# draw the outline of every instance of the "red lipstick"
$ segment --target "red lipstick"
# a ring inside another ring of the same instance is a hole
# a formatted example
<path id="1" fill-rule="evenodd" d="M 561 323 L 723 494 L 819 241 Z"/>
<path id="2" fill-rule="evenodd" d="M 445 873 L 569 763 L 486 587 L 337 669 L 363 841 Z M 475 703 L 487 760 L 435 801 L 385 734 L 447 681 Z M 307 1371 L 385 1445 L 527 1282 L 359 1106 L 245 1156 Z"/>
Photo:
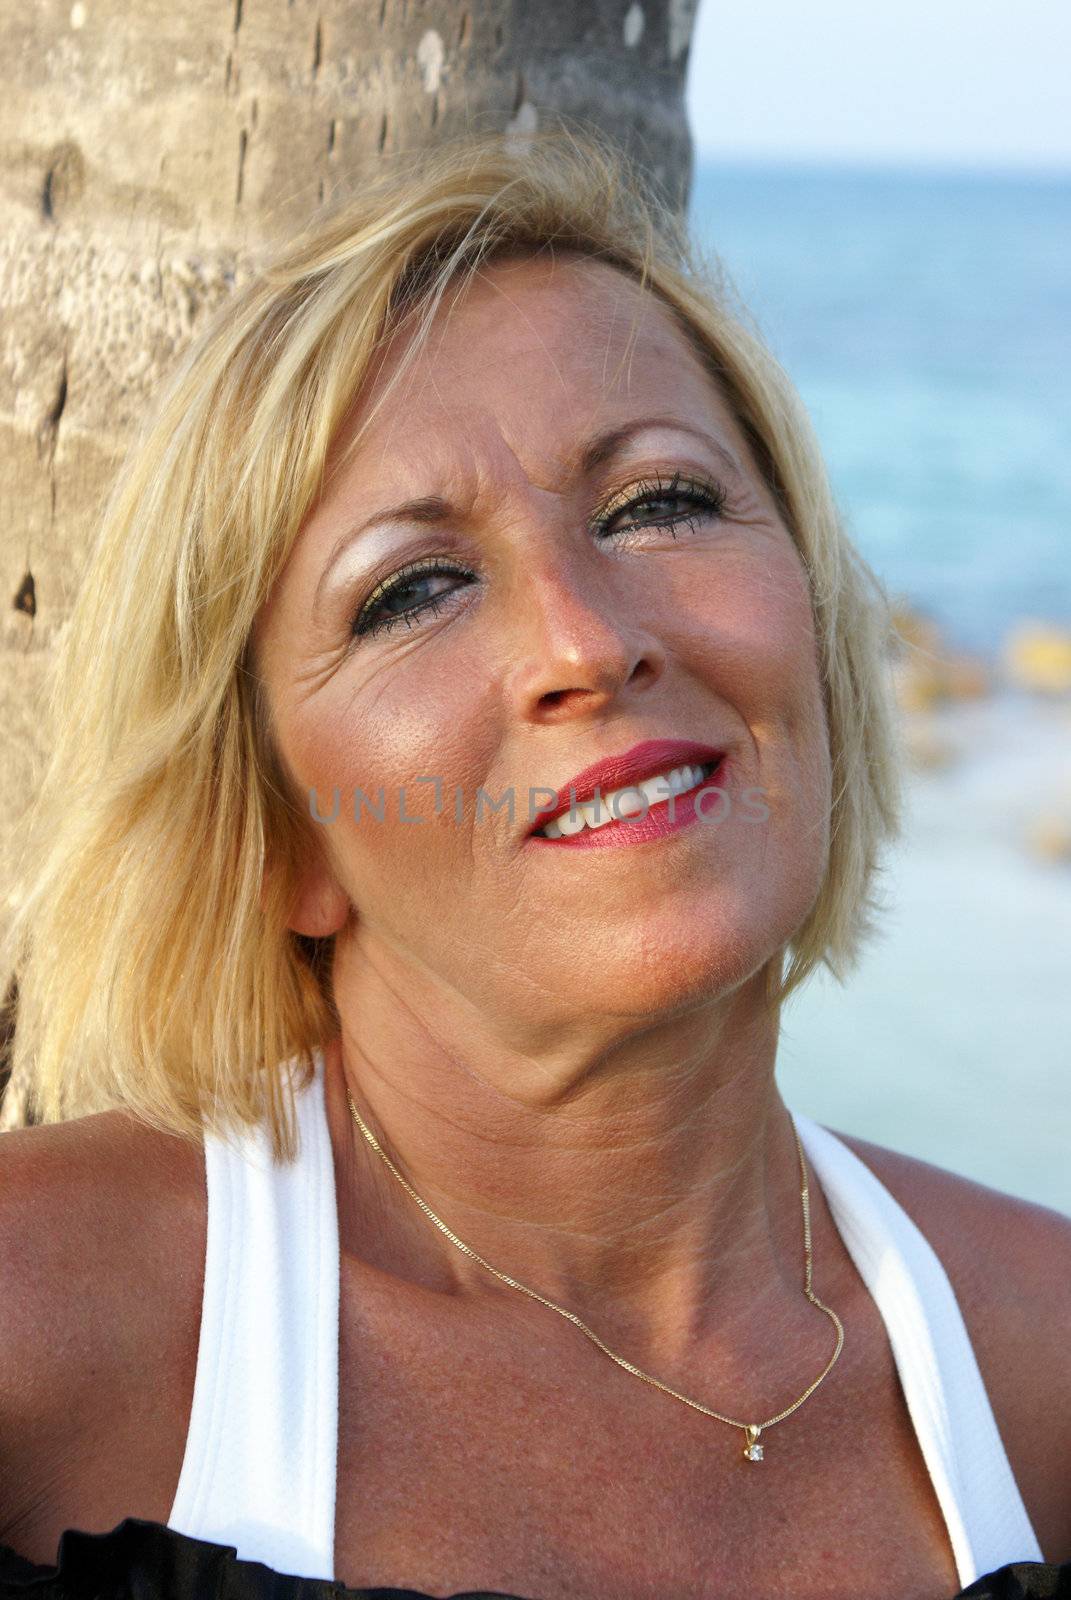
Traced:
<path id="1" fill-rule="evenodd" d="M 583 769 L 558 791 L 555 802 L 533 821 L 528 833 L 533 833 L 570 809 L 594 798 L 597 788 L 601 796 L 684 765 L 714 765 L 724 757 L 724 749 L 690 741 L 668 739 L 644 741 L 617 755 L 605 758 Z"/>

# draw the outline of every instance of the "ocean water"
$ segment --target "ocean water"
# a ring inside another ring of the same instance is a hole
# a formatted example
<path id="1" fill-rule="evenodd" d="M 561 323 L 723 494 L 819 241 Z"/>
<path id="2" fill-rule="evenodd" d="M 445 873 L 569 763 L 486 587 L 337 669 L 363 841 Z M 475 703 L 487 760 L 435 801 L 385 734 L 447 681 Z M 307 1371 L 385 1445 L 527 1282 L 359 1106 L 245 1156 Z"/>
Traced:
<path id="1" fill-rule="evenodd" d="M 939 623 L 947 641 L 997 664 L 1007 632 L 1024 618 L 1071 626 L 1071 177 L 698 165 L 690 213 L 693 232 L 720 258 L 736 291 L 803 396 L 816 426 L 850 533 L 890 591 Z M 942 707 L 931 720 L 953 756 L 940 770 L 910 773 L 906 833 L 885 864 L 883 928 L 844 987 L 823 973 L 786 1007 L 777 1074 L 787 1102 L 819 1120 L 1071 1214 L 1071 864 L 1042 861 L 1027 845 L 1032 820 L 1052 811 L 1071 818 L 1071 701 L 1000 689 L 984 700 Z"/>
<path id="2" fill-rule="evenodd" d="M 701 166 L 697 167 L 690 212 L 693 231 L 725 264 L 735 287 L 809 406 L 855 541 L 892 588 L 935 616 L 956 643 L 990 656 L 1013 620 L 1024 615 L 1071 624 L 1071 173 L 1066 178 L 912 172 Z"/>

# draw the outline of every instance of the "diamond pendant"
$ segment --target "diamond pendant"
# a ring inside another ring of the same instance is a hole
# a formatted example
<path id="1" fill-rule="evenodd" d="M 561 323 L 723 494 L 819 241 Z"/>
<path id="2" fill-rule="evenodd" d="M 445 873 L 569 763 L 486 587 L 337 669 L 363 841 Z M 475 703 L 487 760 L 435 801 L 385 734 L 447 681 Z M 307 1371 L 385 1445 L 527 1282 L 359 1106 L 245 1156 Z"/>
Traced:
<path id="1" fill-rule="evenodd" d="M 761 1425 L 749 1425 L 745 1428 L 746 1442 L 743 1451 L 744 1458 L 751 1461 L 762 1461 L 764 1457 L 764 1446 L 757 1442 L 761 1431 Z"/>

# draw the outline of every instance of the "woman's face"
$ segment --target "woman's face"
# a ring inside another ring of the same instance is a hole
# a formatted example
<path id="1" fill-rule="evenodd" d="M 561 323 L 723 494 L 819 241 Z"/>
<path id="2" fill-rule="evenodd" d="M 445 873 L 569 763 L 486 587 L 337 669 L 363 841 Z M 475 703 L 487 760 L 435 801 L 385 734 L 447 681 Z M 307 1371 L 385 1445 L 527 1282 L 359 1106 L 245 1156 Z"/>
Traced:
<path id="1" fill-rule="evenodd" d="M 346 961 L 384 963 L 417 994 L 444 986 L 491 1017 L 552 1028 L 588 1014 L 635 1018 L 718 997 L 754 973 L 790 938 L 815 903 L 827 854 L 831 778 L 811 608 L 802 564 L 732 415 L 666 308 L 610 265 L 562 255 L 555 260 L 501 259 L 439 309 L 428 342 L 308 519 L 255 627 L 256 647 L 282 757 L 299 793 L 335 821 L 312 824 L 324 858 L 310 861 L 291 924 L 301 932 L 340 932 L 335 982 Z M 726 751 L 722 793 L 703 804 L 708 819 L 608 848 L 532 837 L 531 789 L 538 807 L 588 765 L 646 741 L 678 739 Z M 341 433 L 331 460 L 395 371 L 408 336 L 398 336 Z M 377 806 L 383 790 L 383 817 L 353 807 L 359 790 Z M 625 428 L 612 449 L 584 452 L 603 434 Z"/>

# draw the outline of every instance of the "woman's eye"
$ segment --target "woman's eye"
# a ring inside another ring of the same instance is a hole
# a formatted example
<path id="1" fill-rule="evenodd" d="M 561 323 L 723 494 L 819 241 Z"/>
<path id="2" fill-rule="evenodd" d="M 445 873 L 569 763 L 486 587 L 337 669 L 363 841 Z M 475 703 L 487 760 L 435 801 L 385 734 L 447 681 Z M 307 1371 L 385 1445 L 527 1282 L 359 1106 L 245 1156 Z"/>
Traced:
<path id="1" fill-rule="evenodd" d="M 459 589 L 454 580 L 471 580 L 473 574 L 432 557 L 402 570 L 380 584 L 358 610 L 351 623 L 352 636 L 369 637 L 389 630 L 401 623 L 410 628 L 417 619 L 436 615 Z M 621 532 L 639 534 L 651 529 L 667 529 L 674 538 L 682 524 L 693 528 L 704 517 L 725 515 L 728 493 L 719 485 L 710 488 L 675 475 L 669 482 L 641 484 L 636 494 L 595 519 L 591 528 L 601 536 L 618 537 Z M 448 587 L 440 586 L 443 579 L 451 580 Z"/>
<path id="2" fill-rule="evenodd" d="M 458 569 L 434 563 L 423 567 L 405 569 L 377 588 L 359 610 L 352 623 L 352 634 L 366 637 L 387 630 L 400 623 L 410 626 L 417 615 L 437 613 L 454 589 L 428 593 L 428 588 L 444 577 L 450 579 L 469 576 Z"/>
<path id="3" fill-rule="evenodd" d="M 712 491 L 691 482 L 683 484 L 676 476 L 670 484 L 646 486 L 641 492 L 596 521 L 597 532 L 604 535 L 613 532 L 613 525 L 625 518 L 624 531 L 641 531 L 653 528 L 667 529 L 675 538 L 677 527 L 686 523 L 692 530 L 701 515 L 723 516 L 729 499 L 725 490 L 719 486 Z"/>

